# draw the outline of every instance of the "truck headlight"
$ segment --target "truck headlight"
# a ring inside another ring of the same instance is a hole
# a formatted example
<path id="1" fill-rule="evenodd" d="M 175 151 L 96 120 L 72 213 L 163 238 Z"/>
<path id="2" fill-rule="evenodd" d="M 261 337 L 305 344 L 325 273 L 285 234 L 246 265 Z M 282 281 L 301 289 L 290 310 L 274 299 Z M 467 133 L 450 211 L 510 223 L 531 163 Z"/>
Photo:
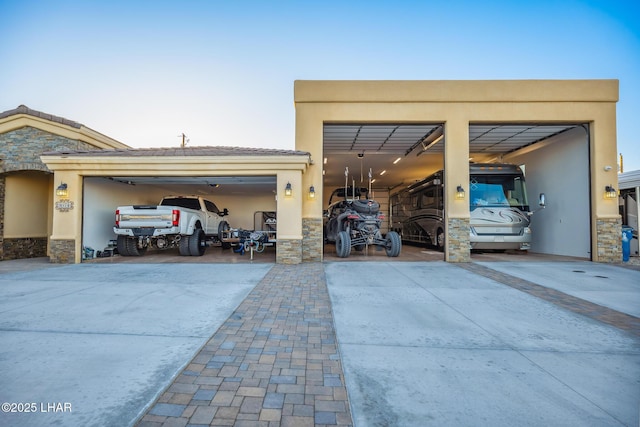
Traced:
<path id="1" fill-rule="evenodd" d="M 523 232 L 525 234 L 531 234 L 531 229 L 528 227 L 524 227 Z"/>

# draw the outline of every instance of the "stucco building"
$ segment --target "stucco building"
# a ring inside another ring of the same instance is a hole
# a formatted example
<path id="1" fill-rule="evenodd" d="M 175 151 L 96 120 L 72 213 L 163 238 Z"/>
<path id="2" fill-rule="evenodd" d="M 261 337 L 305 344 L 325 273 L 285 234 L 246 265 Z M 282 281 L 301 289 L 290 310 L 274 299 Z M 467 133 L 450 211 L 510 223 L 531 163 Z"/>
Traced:
<path id="1" fill-rule="evenodd" d="M 371 171 L 377 196 L 386 200 L 394 192 L 439 168 L 444 170 L 446 226 L 445 260 L 452 262 L 470 261 L 468 201 L 454 197 L 456 187 L 469 184 L 469 161 L 508 162 L 524 166 L 531 194 L 545 192 L 549 206 L 536 217 L 534 251 L 587 258 L 600 262 L 618 262 L 621 257 L 621 223 L 616 199 L 605 197 L 607 187 L 617 187 L 616 106 L 618 99 L 618 80 L 528 81 L 296 81 L 293 88 L 296 109 L 295 150 L 272 150 L 225 147 L 200 147 L 157 149 L 134 149 L 72 121 L 34 111 L 23 106 L 0 114 L 0 184 L 2 211 L 2 259 L 49 255 L 52 262 L 81 262 L 82 247 L 103 245 L 112 237 L 113 209 L 120 204 L 150 204 L 167 192 L 180 191 L 212 197 L 219 207 L 229 207 L 238 226 L 251 229 L 255 212 L 277 211 L 277 262 L 294 263 L 323 260 L 323 213 L 331 190 L 344 184 L 344 168 L 349 167 L 354 182 Z M 64 183 L 68 192 L 62 199 L 55 190 Z M 287 183 L 293 189 L 291 197 L 282 196 Z M 312 186 L 317 196 L 308 196 Z"/>

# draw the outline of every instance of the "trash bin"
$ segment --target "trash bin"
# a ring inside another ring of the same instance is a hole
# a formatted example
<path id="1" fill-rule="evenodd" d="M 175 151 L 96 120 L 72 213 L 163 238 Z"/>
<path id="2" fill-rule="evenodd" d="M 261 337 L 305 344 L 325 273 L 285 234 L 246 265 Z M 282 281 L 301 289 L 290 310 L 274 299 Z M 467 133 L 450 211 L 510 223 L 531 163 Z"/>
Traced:
<path id="1" fill-rule="evenodd" d="M 628 262 L 630 255 L 630 244 L 633 237 L 633 228 L 628 226 L 622 225 L 622 248 L 623 262 Z"/>

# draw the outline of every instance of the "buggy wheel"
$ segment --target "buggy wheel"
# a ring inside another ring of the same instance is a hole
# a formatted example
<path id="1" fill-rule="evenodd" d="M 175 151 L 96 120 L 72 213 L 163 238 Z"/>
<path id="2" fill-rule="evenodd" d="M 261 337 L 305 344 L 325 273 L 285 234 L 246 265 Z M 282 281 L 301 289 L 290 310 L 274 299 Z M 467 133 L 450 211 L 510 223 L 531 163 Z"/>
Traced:
<path id="1" fill-rule="evenodd" d="M 351 239 L 349 235 L 346 231 L 340 231 L 337 236 L 336 241 L 336 250 L 337 256 L 341 258 L 345 258 L 350 255 L 351 247 Z"/>
<path id="2" fill-rule="evenodd" d="M 201 256 L 205 254 L 206 244 L 204 232 L 202 229 L 195 229 L 193 235 L 190 236 L 188 245 L 190 254 L 192 256 Z"/>
<path id="3" fill-rule="evenodd" d="M 122 256 L 130 256 L 127 241 L 129 240 L 127 236 L 122 235 L 118 235 L 117 240 L 117 247 L 118 253 Z"/>
<path id="4" fill-rule="evenodd" d="M 443 252 L 445 247 L 445 236 L 444 232 L 442 228 L 438 228 L 437 230 L 436 237 L 436 244 L 437 250 Z"/>
<path id="5" fill-rule="evenodd" d="M 183 235 L 182 235 L 180 240 L 179 243 L 179 252 L 181 256 L 190 256 L 189 243 L 191 236 Z"/>
<path id="6" fill-rule="evenodd" d="M 401 249 L 402 243 L 399 234 L 393 231 L 389 231 L 386 236 L 386 253 L 388 257 L 395 257 L 399 256 Z"/>

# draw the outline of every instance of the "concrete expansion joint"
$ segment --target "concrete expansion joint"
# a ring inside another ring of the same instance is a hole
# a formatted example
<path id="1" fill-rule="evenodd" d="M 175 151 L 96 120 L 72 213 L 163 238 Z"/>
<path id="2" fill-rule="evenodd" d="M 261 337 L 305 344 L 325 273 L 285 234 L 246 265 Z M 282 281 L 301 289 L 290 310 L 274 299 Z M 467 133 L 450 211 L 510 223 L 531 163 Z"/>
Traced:
<path id="1" fill-rule="evenodd" d="M 339 355 L 330 301 L 322 263 L 306 263 L 298 265 L 275 264 L 267 274 L 138 421 L 138 426 L 198 425 L 272 426 L 281 425 L 301 426 L 333 425 L 348 426 L 353 425 L 341 361 Z"/>
<path id="2" fill-rule="evenodd" d="M 539 285 L 535 283 L 501 272 L 494 270 L 489 267 L 473 263 L 460 263 L 454 265 L 469 271 L 526 293 L 554 304 L 570 311 L 610 325 L 639 337 L 640 337 L 640 318 L 605 307 L 576 297 L 554 289 Z"/>

